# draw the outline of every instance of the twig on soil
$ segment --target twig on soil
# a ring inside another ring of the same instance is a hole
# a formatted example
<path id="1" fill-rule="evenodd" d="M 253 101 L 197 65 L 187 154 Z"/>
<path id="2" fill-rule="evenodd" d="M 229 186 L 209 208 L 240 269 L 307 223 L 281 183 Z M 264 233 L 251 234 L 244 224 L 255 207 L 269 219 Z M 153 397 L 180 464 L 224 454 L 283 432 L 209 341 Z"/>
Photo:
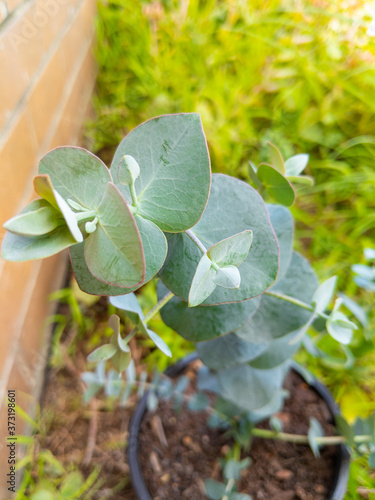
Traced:
<path id="1" fill-rule="evenodd" d="M 158 415 L 154 415 L 151 420 L 151 422 L 152 428 L 155 434 L 158 438 L 161 444 L 164 448 L 168 448 L 168 443 L 165 434 L 161 419 Z"/>
<path id="2" fill-rule="evenodd" d="M 98 412 L 97 410 L 98 406 L 98 402 L 95 398 L 90 401 L 90 407 L 92 412 L 91 416 L 88 436 L 88 440 L 87 444 L 85 457 L 83 462 L 83 466 L 86 467 L 90 464 L 96 442 L 96 437 L 98 426 Z"/>
<path id="3" fill-rule="evenodd" d="M 162 469 L 157 455 L 153 450 L 150 454 L 150 463 L 152 467 L 156 474 L 160 475 L 162 473 Z"/>

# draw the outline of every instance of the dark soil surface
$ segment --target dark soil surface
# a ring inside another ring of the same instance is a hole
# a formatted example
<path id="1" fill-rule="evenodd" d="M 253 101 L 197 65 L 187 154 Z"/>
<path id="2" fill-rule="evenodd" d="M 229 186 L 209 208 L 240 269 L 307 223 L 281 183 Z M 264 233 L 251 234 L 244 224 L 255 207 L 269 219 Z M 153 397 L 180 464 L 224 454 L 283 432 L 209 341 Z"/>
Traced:
<path id="1" fill-rule="evenodd" d="M 143 422 L 140 440 L 140 457 L 147 486 L 154 500 L 178 499 L 201 500 L 208 498 L 204 495 L 204 479 L 211 477 L 221 481 L 221 468 L 217 458 L 223 457 L 228 450 L 228 443 L 220 431 L 208 429 L 206 425 L 207 413 L 184 411 L 176 414 L 170 403 L 162 402 L 155 414 L 148 414 Z M 238 491 L 252 495 L 253 500 L 327 500 L 331 490 L 334 473 L 334 465 L 337 447 L 328 447 L 321 449 L 321 457 L 316 459 L 308 446 L 257 438 L 253 442 L 249 455 L 252 461 L 251 466 L 245 470 L 239 482 Z M 307 434 L 310 417 L 314 417 L 321 423 L 326 435 L 331 435 L 335 433 L 330 414 L 324 402 L 306 383 L 300 376 L 293 372 L 287 378 L 284 386 L 290 393 L 282 412 L 277 415 L 283 423 L 283 431 L 296 434 Z"/>

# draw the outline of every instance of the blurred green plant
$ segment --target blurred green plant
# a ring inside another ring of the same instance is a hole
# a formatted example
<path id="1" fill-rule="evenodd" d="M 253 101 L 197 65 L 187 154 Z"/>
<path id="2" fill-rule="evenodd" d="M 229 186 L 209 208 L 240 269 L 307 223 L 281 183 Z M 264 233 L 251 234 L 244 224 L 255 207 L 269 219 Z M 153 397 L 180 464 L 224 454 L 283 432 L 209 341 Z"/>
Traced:
<path id="1" fill-rule="evenodd" d="M 18 445 L 23 446 L 22 458 L 16 462 L 16 471 L 22 474 L 15 498 L 17 500 L 65 500 L 82 499 L 91 500 L 103 483 L 99 477 L 100 471 L 97 467 L 85 479 L 76 466 L 65 467 L 52 453 L 49 449 L 42 448 L 40 444 L 41 438 L 47 434 L 52 416 L 47 412 L 41 414 L 39 406 L 36 410 L 36 415 L 34 419 L 16 404 L 16 411 L 17 417 L 25 422 L 32 431 L 32 435 L 24 435 L 16 436 Z"/>
<path id="2" fill-rule="evenodd" d="M 351 467 L 348 485 L 348 490 L 345 497 L 345 500 L 361 500 L 365 498 L 372 500 L 375 498 L 375 480 L 373 470 L 368 469 L 368 457 L 353 452 L 352 458 Z"/>
<path id="3" fill-rule="evenodd" d="M 67 310 L 59 312 L 48 317 L 46 322 L 53 325 L 53 331 L 49 364 L 53 367 L 60 368 L 64 365 L 64 348 L 62 344 L 62 337 L 65 332 L 68 337 L 65 347 L 68 353 L 72 354 L 76 348 L 76 344 L 74 341 L 77 335 L 81 337 L 93 330 L 95 323 L 92 317 L 86 314 L 87 308 L 97 302 L 98 298 L 93 296 L 89 296 L 80 290 L 76 284 L 72 281 L 71 286 L 62 289 L 50 294 L 49 301 L 58 301 L 60 305 L 67 304 Z M 89 297 L 89 302 L 85 302 L 85 297 Z"/>
<path id="4" fill-rule="evenodd" d="M 343 303 L 345 310 L 356 318 L 360 328 L 354 332 L 350 346 L 339 346 L 333 342 L 331 338 L 323 333 L 322 325 L 318 322 L 314 322 L 310 337 L 305 344 L 305 350 L 299 352 L 297 356 L 300 362 L 308 365 L 317 376 L 332 389 L 335 397 L 340 403 L 343 414 L 348 420 L 352 421 L 359 415 L 366 417 L 375 411 L 375 380 L 374 376 L 375 354 L 375 330 L 374 294 L 368 286 L 367 280 L 354 273 L 358 271 L 369 273 L 372 267 L 362 264 L 355 264 L 348 287 L 352 290 L 352 296 L 356 297 L 355 300 L 342 293 L 338 294 Z M 366 248 L 364 256 L 365 261 L 372 258 L 372 252 Z M 364 285 L 362 289 L 357 287 Z"/>

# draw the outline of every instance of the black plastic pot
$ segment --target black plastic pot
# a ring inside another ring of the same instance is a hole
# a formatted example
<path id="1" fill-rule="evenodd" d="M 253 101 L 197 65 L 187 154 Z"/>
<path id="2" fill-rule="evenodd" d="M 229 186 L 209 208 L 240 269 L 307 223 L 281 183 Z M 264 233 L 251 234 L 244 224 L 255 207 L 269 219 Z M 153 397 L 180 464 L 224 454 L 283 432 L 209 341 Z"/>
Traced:
<path id="1" fill-rule="evenodd" d="M 139 441 L 139 434 L 142 421 L 147 411 L 147 402 L 148 394 L 146 393 L 140 401 L 132 417 L 129 427 L 129 440 L 127 450 L 128 463 L 130 470 L 130 474 L 133 486 L 139 500 L 152 500 L 143 478 L 141 466 L 138 453 Z M 340 444 L 335 462 L 336 467 L 332 490 L 327 500 L 343 500 L 346 491 L 349 473 L 350 460 L 350 456 L 345 446 Z M 311 376 L 311 380 L 307 382 L 313 390 L 315 390 L 326 403 L 332 415 L 333 420 L 336 415 L 340 413 L 339 409 L 327 388 Z M 197 358 L 197 353 L 192 353 L 181 360 L 173 366 L 166 370 L 166 374 L 171 377 L 179 374 L 193 361 Z M 306 370 L 301 370 L 297 364 L 293 364 L 293 369 L 303 377 Z"/>

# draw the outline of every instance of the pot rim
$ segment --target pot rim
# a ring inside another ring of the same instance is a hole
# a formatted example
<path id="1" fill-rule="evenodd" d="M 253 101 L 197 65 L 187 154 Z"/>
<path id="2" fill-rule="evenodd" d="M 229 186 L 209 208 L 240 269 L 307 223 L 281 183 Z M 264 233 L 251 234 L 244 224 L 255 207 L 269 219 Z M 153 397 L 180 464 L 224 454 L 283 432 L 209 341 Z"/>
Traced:
<path id="1" fill-rule="evenodd" d="M 139 402 L 133 414 L 129 424 L 129 436 L 127 448 L 127 456 L 131 479 L 134 490 L 139 500 L 153 500 L 144 481 L 138 452 L 139 444 L 139 434 L 142 421 L 147 411 L 147 404 L 148 392 L 146 392 Z M 350 459 L 350 455 L 345 445 L 339 445 L 335 463 L 335 471 L 332 489 L 328 500 L 343 500 L 347 487 L 349 475 Z M 325 402 L 333 418 L 341 413 L 329 390 L 309 372 L 293 361 L 291 368 L 297 372 L 306 382 Z M 183 371 L 190 363 L 198 358 L 197 352 L 194 352 L 181 359 L 174 365 L 170 366 L 165 372 L 166 375 L 172 377 Z"/>

